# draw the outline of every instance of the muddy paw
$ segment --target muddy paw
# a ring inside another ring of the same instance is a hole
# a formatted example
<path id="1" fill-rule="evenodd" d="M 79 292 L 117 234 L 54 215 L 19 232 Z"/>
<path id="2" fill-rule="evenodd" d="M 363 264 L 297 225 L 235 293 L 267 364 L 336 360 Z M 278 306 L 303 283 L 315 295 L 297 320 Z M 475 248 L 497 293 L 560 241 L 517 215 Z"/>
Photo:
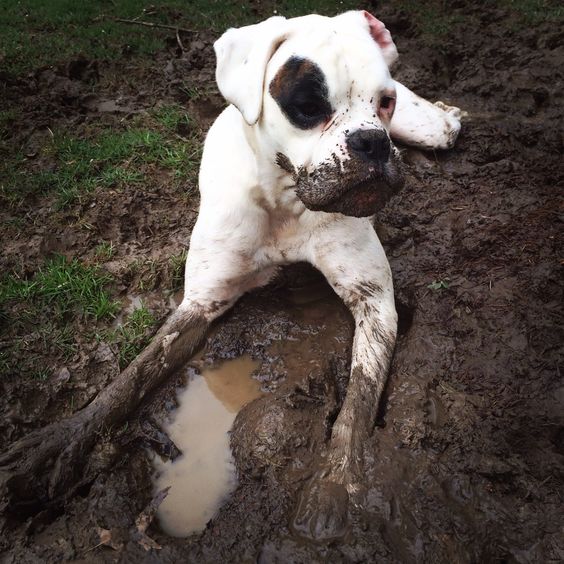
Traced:
<path id="1" fill-rule="evenodd" d="M 81 470 L 96 439 L 95 427 L 89 425 L 89 412 L 85 410 L 65 420 L 59 421 L 37 430 L 16 442 L 5 452 L 0 455 L 0 489 L 4 488 L 10 501 L 38 499 L 53 499 L 59 496 L 64 496 L 72 492 L 80 477 Z"/>
<path id="2" fill-rule="evenodd" d="M 343 536 L 348 528 L 348 493 L 343 485 L 324 478 L 315 477 L 306 487 L 301 494 L 297 510 L 293 522 L 293 528 L 302 536 L 315 540 L 327 540 Z"/>

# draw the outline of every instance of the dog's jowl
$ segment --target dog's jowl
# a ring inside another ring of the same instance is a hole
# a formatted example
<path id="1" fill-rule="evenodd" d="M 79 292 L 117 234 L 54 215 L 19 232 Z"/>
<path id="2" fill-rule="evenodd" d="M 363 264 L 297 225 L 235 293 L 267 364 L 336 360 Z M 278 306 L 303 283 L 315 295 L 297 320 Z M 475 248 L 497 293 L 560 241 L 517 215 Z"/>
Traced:
<path id="1" fill-rule="evenodd" d="M 370 219 L 402 185 L 401 163 L 392 138 L 426 148 L 445 148 L 453 145 L 460 126 L 457 109 L 430 104 L 391 78 L 389 67 L 398 55 L 386 26 L 366 12 L 349 12 L 333 18 L 312 15 L 289 20 L 276 16 L 259 24 L 227 31 L 216 43 L 218 88 L 230 104 L 217 119 L 206 138 L 200 174 L 201 208 L 192 236 L 186 267 L 185 296 L 178 314 L 203 316 L 208 323 L 230 307 L 244 292 L 269 282 L 282 264 L 306 260 L 319 269 L 352 312 L 356 326 L 348 391 L 327 447 L 325 461 L 303 493 L 292 524 L 300 533 L 318 538 L 330 538 L 346 531 L 349 493 L 354 492 L 362 467 L 361 444 L 371 431 L 395 344 L 397 322 L 391 273 L 388 262 Z"/>

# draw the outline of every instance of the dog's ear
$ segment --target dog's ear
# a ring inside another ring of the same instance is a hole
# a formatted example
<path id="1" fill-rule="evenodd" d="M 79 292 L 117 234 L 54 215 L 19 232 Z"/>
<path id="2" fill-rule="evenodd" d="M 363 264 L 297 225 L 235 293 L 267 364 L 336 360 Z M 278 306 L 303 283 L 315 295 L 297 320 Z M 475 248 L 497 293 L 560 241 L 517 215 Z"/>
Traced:
<path id="1" fill-rule="evenodd" d="M 393 41 L 390 33 L 385 26 L 386 25 L 367 11 L 363 11 L 362 13 L 368 24 L 370 33 L 373 38 L 381 49 L 384 59 L 388 66 L 390 66 L 397 60 L 398 56 L 397 49 Z"/>
<path id="2" fill-rule="evenodd" d="M 242 114 L 246 122 L 251 125 L 257 122 L 261 113 L 264 82 L 267 64 L 275 51 L 285 38 L 287 30 L 287 20 L 280 16 L 274 16 L 258 24 L 237 28 L 228 29 L 214 44 L 217 61 L 216 72 L 216 80 L 220 91 L 226 100 L 236 106 Z"/>

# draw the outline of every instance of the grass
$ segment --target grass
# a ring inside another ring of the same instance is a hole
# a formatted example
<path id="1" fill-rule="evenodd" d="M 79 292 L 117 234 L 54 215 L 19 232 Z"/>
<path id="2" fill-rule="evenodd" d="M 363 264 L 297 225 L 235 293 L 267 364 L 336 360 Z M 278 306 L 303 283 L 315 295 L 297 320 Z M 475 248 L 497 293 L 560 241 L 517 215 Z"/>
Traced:
<path id="1" fill-rule="evenodd" d="M 218 34 L 229 27 L 253 23 L 275 13 L 291 17 L 315 12 L 328 15 L 359 8 L 359 4 L 350 0 L 287 0 L 268 3 L 258 15 L 251 5 L 231 0 L 159 0 L 151 2 L 140 2 L 136 0 L 101 0 L 97 2 L 76 2 L 72 0 L 3 0 L 0 15 L 0 35 L 2 42 L 0 49 L 5 70 L 13 74 L 21 74 L 38 67 L 67 61 L 80 55 L 90 59 L 112 60 L 127 56 L 149 56 L 164 46 L 165 38 L 172 36 L 173 31 L 139 26 L 119 22 L 115 19 L 133 19 L 197 30 L 210 30 Z M 418 16 L 418 24 L 424 33 L 433 36 L 445 34 L 454 16 L 449 15 L 449 4 L 445 1 L 397 0 L 399 5 Z M 552 0 L 503 0 L 503 4 L 512 8 L 527 22 L 536 23 L 548 19 L 560 19 L 563 14 L 562 5 Z"/>
<path id="2" fill-rule="evenodd" d="M 169 263 L 171 275 L 171 280 L 172 290 L 175 291 L 181 288 L 183 284 L 184 280 L 184 272 L 187 255 L 187 250 L 183 250 L 181 253 L 170 256 Z"/>
<path id="3" fill-rule="evenodd" d="M 50 260 L 30 278 L 26 279 L 13 273 L 0 278 L 0 316 L 11 337 L 3 343 L 4 350 L 0 351 L 0 374 L 2 378 L 23 375 L 37 381 L 44 381 L 53 373 L 48 365 L 55 358 L 67 360 L 75 354 L 78 346 L 75 339 L 76 327 L 69 322 L 77 318 L 96 321 L 112 319 L 118 311 L 120 304 L 110 298 L 107 287 L 113 279 L 98 267 L 84 264 L 75 259 L 69 260 L 62 256 L 57 256 Z"/>
<path id="4" fill-rule="evenodd" d="M 507 7 L 511 8 L 519 16 L 523 23 L 533 25 L 541 23 L 545 21 L 555 21 L 564 20 L 564 7 L 561 2 L 557 2 L 548 0 L 503 0 L 502 3 Z"/>
<path id="5" fill-rule="evenodd" d="M 0 351 L 0 377 L 3 379 L 11 373 L 13 364 L 12 356 L 8 350 Z"/>
<path id="6" fill-rule="evenodd" d="M 441 0 L 431 0 L 427 2 L 422 2 L 419 0 L 398 0 L 397 4 L 412 16 L 417 26 L 421 32 L 431 43 L 435 40 L 439 40 L 448 34 L 454 25 L 460 23 L 463 19 L 460 15 L 452 13 L 448 8 L 448 4 Z"/>
<path id="7" fill-rule="evenodd" d="M 163 105 L 157 108 L 153 111 L 153 115 L 157 122 L 159 123 L 167 130 L 175 132 L 180 129 L 191 128 L 191 122 L 187 114 L 182 107 L 176 104 L 170 104 L 168 105 Z"/>
<path id="8" fill-rule="evenodd" d="M 13 108 L 0 110 L 0 143 L 8 137 L 8 129 L 12 124 L 19 116 L 19 111 Z"/>
<path id="9" fill-rule="evenodd" d="M 42 367 L 44 368 L 39 368 L 35 370 L 30 373 L 30 378 L 42 382 L 44 382 L 48 380 L 52 373 L 51 369 L 46 367 Z"/>
<path id="10" fill-rule="evenodd" d="M 149 33 L 143 28 L 115 22 L 113 18 L 132 18 L 143 16 L 143 8 L 150 5 L 131 0 L 88 2 L 75 2 L 71 0 L 4 0 L 0 20 L 0 34 L 3 38 L 4 63 L 10 73 L 22 73 L 39 66 L 53 64 L 82 54 L 88 58 L 101 59 L 118 59 L 124 52 L 142 55 L 151 54 L 162 45 L 163 37 L 167 35 L 159 29 Z M 172 18 L 172 10 L 178 11 L 186 3 L 179 0 L 172 0 L 163 4 L 151 14 L 147 13 L 145 17 L 151 21 L 162 22 Z"/>
<path id="11" fill-rule="evenodd" d="M 145 181 L 145 171 L 153 167 L 161 168 L 170 172 L 177 183 L 195 183 L 201 152 L 201 142 L 195 133 L 187 138 L 173 136 L 168 133 L 142 127 L 133 127 L 125 130 L 108 130 L 94 138 L 75 138 L 65 133 L 54 135 L 49 145 L 43 148 L 43 152 L 55 161 L 54 169 L 37 172 L 30 171 L 25 158 L 21 153 L 5 160 L 0 166 L 0 200 L 15 209 L 27 198 L 32 195 L 56 194 L 55 209 L 64 209 L 95 190 L 113 188 L 122 189 Z M 188 120 L 178 110 L 174 109 L 160 114 L 160 119 L 170 126 Z"/>
<path id="12" fill-rule="evenodd" d="M 141 271 L 141 275 L 137 287 L 141 291 L 143 292 L 152 290 L 156 288 L 159 274 L 159 266 L 156 260 L 152 259 L 146 259 L 139 264 L 139 270 Z"/>
<path id="13" fill-rule="evenodd" d="M 111 298 L 105 287 L 112 281 L 112 277 L 96 266 L 85 265 L 76 259 L 69 260 L 62 256 L 58 256 L 48 262 L 29 280 L 21 278 L 14 274 L 5 277 L 0 283 L 0 309 L 4 309 L 11 303 L 19 303 L 40 313 L 52 315 L 55 320 L 59 321 L 71 314 L 77 314 L 87 318 L 98 320 L 114 317 L 120 305 Z"/>
<path id="14" fill-rule="evenodd" d="M 428 288 L 435 291 L 444 290 L 448 289 L 450 286 L 448 279 L 442 279 L 440 280 L 435 280 L 431 283 L 427 285 L 427 289 Z"/>
<path id="15" fill-rule="evenodd" d="M 129 315 L 124 324 L 119 326 L 116 330 L 106 332 L 101 338 L 117 344 L 119 349 L 119 363 L 121 368 L 126 367 L 139 353 L 148 344 L 150 337 L 150 331 L 155 324 L 156 320 L 150 310 L 143 304 Z"/>
<path id="16" fill-rule="evenodd" d="M 468 25 L 466 16 L 462 13 L 454 13 L 449 8 L 449 3 L 445 0 L 429 0 L 425 2 L 418 0 L 398 0 L 394 3 L 412 16 L 415 23 L 428 43 L 433 45 L 462 24 Z M 511 9 L 519 25 L 533 25 L 552 20 L 557 21 L 562 20 L 564 16 L 564 9 L 560 3 L 553 0 L 504 0 L 495 4 Z"/>
<path id="17" fill-rule="evenodd" d="M 45 382 L 53 373 L 53 369 L 46 364 L 52 360 L 49 353 L 51 349 L 44 349 L 41 354 L 30 350 L 27 344 L 22 352 L 22 346 L 18 346 L 18 341 L 10 347 L 0 353 L 0 380 L 17 377 L 23 377 L 28 380 L 38 382 Z"/>
<path id="18" fill-rule="evenodd" d="M 54 323 L 47 323 L 38 330 L 38 337 L 41 342 L 42 348 L 44 350 L 53 349 L 57 354 L 61 354 L 64 359 L 69 359 L 77 350 L 77 346 L 74 337 L 74 330 L 70 325 L 66 325 L 59 327 Z"/>
<path id="19" fill-rule="evenodd" d="M 56 136 L 53 141 L 52 150 L 58 165 L 56 171 L 49 174 L 48 181 L 51 187 L 56 189 L 58 196 L 57 205 L 62 209 L 80 198 L 82 194 L 91 192 L 98 187 L 108 188 L 134 184 L 143 181 L 144 175 L 137 167 L 140 161 L 145 160 L 145 156 L 150 154 L 154 156 L 163 141 L 158 133 L 147 130 L 130 129 L 123 131 L 108 130 L 95 139 L 78 139 L 66 135 Z"/>
<path id="20" fill-rule="evenodd" d="M 112 241 L 102 241 L 95 249 L 95 256 L 102 261 L 110 260 L 113 256 L 115 251 L 115 247 Z"/>
<path id="21" fill-rule="evenodd" d="M 3 65 L 8 72 L 15 74 L 27 72 L 40 66 L 55 64 L 81 55 L 89 59 L 117 59 L 123 56 L 147 56 L 162 48 L 166 38 L 172 35 L 173 31 L 145 27 L 118 22 L 116 18 L 133 19 L 197 30 L 212 30 L 218 34 L 229 27 L 253 23 L 272 14 L 267 7 L 259 17 L 250 4 L 227 0 L 164 0 L 149 2 L 140 2 L 136 0 L 101 0 L 97 2 L 77 2 L 73 0 L 3 0 L 0 15 L 0 35 L 2 42 Z M 342 2 L 322 0 L 288 0 L 269 4 L 280 14 L 292 16 L 313 12 L 332 14 L 356 7 L 357 3 L 347 0 Z"/>
<path id="22" fill-rule="evenodd" d="M 184 81 L 180 89 L 190 100 L 195 101 L 206 99 L 215 88 L 216 87 L 211 88 L 208 86 L 203 86 L 191 84 L 189 81 Z"/>

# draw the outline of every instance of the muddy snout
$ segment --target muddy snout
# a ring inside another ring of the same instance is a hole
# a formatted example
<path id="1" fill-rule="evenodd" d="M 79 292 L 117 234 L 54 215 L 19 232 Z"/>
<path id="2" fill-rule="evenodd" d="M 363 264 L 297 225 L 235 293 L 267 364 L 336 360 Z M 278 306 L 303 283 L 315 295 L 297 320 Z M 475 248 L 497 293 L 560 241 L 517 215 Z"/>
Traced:
<path id="1" fill-rule="evenodd" d="M 336 154 L 310 174 L 303 168 L 297 177 L 296 194 L 309 209 L 358 217 L 366 217 L 372 215 L 382 208 L 386 203 L 404 184 L 404 178 L 401 168 L 399 153 L 392 144 L 387 132 L 383 128 L 357 129 L 346 136 L 345 141 L 349 157 L 341 164 Z"/>
<path id="2" fill-rule="evenodd" d="M 349 171 L 352 178 L 357 177 L 357 182 L 353 180 L 348 186 L 353 196 L 356 191 L 364 192 L 365 190 L 379 192 L 379 197 L 372 193 L 373 202 L 377 199 L 380 207 L 405 184 L 398 151 L 393 145 L 387 132 L 381 128 L 371 128 L 369 129 L 357 129 L 346 136 L 346 145 L 351 159 L 345 166 Z"/>
<path id="3" fill-rule="evenodd" d="M 382 129 L 373 128 L 371 129 L 359 129 L 349 134 L 346 139 L 346 143 L 350 153 L 363 161 L 372 163 L 379 166 L 380 171 L 390 157 L 391 145 L 390 139 L 386 131 Z"/>

